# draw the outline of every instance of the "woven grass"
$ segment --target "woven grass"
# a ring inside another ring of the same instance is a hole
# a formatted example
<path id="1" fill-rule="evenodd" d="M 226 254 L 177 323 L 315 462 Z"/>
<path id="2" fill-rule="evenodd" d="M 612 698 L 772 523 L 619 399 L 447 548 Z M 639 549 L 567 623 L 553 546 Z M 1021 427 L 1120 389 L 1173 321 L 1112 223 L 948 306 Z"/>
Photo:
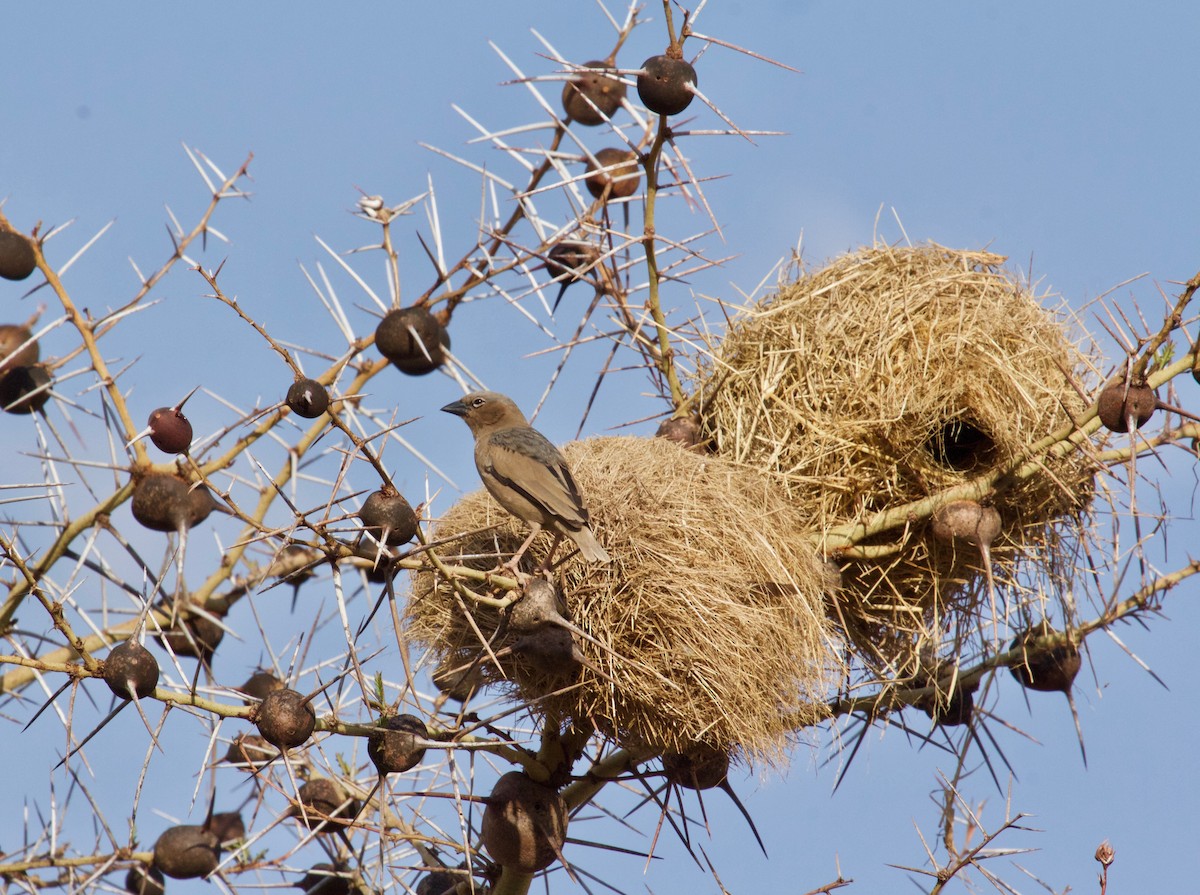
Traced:
<path id="1" fill-rule="evenodd" d="M 810 528 L 820 531 L 869 520 L 877 514 L 1008 467 L 1038 441 L 1068 422 L 1086 406 L 1074 383 L 1086 374 L 1087 360 L 1068 333 L 1069 320 L 1047 310 L 1035 295 L 1001 267 L 1002 256 L 930 246 L 864 248 L 807 273 L 737 316 L 698 373 L 702 430 L 719 456 L 777 476 Z M 866 658 L 892 665 L 912 657 L 921 643 L 963 623 L 981 605 L 981 560 L 975 548 L 936 542 L 921 519 L 865 544 L 883 555 L 844 563 L 841 593 L 830 612 Z M 1022 482 L 1000 482 L 991 496 L 1003 520 L 1003 533 L 993 548 L 993 564 L 1002 587 L 1018 588 L 1020 562 L 1032 562 L 1055 577 L 1065 576 L 1059 553 L 1063 537 L 1074 531 L 1093 494 L 1094 462 L 1076 451 Z"/>
<path id="2" fill-rule="evenodd" d="M 591 513 L 593 528 L 613 559 L 608 565 L 587 565 L 572 557 L 557 570 L 571 620 L 603 647 L 581 638 L 577 643 L 590 666 L 567 680 L 501 657 L 502 670 L 488 660 L 475 628 L 491 639 L 502 625 L 499 611 L 473 604 L 469 623 L 463 601 L 433 572 L 417 574 L 407 620 L 411 635 L 430 646 L 442 661 L 464 665 L 479 660 L 487 683 L 506 689 L 540 715 L 590 724 L 622 746 L 655 752 L 683 752 L 698 740 L 753 761 L 782 762 L 793 731 L 821 718 L 833 671 L 822 590 L 829 583 L 824 563 L 791 535 L 797 525 L 796 507 L 766 477 L 746 467 L 692 453 L 663 438 L 608 437 L 573 443 L 564 448 Z M 528 528 L 505 513 L 484 491 L 466 495 L 439 520 L 434 533 L 438 540 L 463 535 L 441 554 L 445 561 L 487 570 L 518 547 Z M 552 538 L 542 535 L 527 556 L 530 569 L 541 563 Z M 509 634 L 495 638 L 490 648 L 498 653 L 513 640 Z"/>

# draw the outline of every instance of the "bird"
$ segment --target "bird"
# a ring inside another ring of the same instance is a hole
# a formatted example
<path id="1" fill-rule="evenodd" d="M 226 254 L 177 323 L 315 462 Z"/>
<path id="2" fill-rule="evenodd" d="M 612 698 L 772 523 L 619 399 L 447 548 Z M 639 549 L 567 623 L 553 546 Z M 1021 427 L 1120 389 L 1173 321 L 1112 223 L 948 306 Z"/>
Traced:
<path id="1" fill-rule="evenodd" d="M 583 503 L 580 491 L 564 456 L 542 433 L 530 426 L 525 416 L 511 398 L 496 392 L 478 390 L 440 409 L 463 419 L 475 437 L 474 457 L 477 470 L 486 489 L 505 510 L 533 527 L 529 536 L 505 566 L 515 570 L 520 559 L 543 527 L 554 533 L 555 538 L 543 567 L 547 569 L 563 536 L 575 541 L 584 560 L 593 563 L 607 563 L 611 558 L 598 541 L 589 525 L 589 514 Z"/>

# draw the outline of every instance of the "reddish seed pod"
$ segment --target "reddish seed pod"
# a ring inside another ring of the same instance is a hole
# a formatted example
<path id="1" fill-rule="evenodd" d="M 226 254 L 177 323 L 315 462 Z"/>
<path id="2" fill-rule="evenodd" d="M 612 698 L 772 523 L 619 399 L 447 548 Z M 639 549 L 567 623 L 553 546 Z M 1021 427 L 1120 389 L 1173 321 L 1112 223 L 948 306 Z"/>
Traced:
<path id="1" fill-rule="evenodd" d="M 1123 381 L 1116 381 L 1105 386 L 1099 394 L 1097 402 L 1097 413 L 1103 425 L 1111 431 L 1119 433 L 1129 432 L 1131 423 L 1134 429 L 1140 428 L 1150 420 L 1157 408 L 1157 397 L 1153 389 L 1145 384 L 1128 384 Z"/>
<path id="2" fill-rule="evenodd" d="M 618 78 L 602 71 L 579 71 L 572 75 L 563 88 L 562 103 L 565 112 L 573 120 L 583 125 L 594 126 L 602 124 L 616 112 L 626 94 L 626 84 Z M 606 69 L 611 67 L 606 61 L 592 60 L 583 64 L 584 69 Z"/>
<path id="3" fill-rule="evenodd" d="M 315 380 L 306 378 L 295 381 L 289 388 L 286 399 L 287 406 L 295 413 L 303 418 L 312 419 L 319 417 L 326 412 L 330 403 L 328 391 L 323 385 Z"/>
<path id="4" fill-rule="evenodd" d="M 1039 638 L 1053 636 L 1060 633 L 1053 628 L 1047 620 L 1016 636 L 1009 648 L 1023 650 L 1022 655 L 1008 667 L 1016 680 L 1025 688 L 1042 692 L 1059 692 L 1070 693 L 1074 681 L 1082 666 L 1081 654 L 1075 644 L 1069 641 L 1047 649 L 1035 651 L 1030 645 Z"/>
<path id="5" fill-rule="evenodd" d="M 224 757 L 224 761 L 230 764 L 253 768 L 269 762 L 279 754 L 278 750 L 273 747 L 260 735 L 242 733 L 235 738 L 230 745 Z"/>
<path id="6" fill-rule="evenodd" d="M 481 825 L 481 841 L 491 856 L 502 866 L 521 873 L 534 873 L 548 867 L 556 858 L 565 840 L 568 816 L 567 805 L 555 788 L 536 782 L 519 770 L 504 774 L 497 782 L 488 800 Z"/>
<path id="7" fill-rule="evenodd" d="M 296 793 L 301 806 L 294 806 L 291 813 L 311 830 L 317 830 L 322 833 L 333 833 L 342 825 L 327 822 L 330 818 L 348 820 L 359 814 L 360 806 L 356 799 L 348 798 L 341 785 L 329 778 L 314 778 L 302 785 Z"/>
<path id="8" fill-rule="evenodd" d="M 193 426 L 178 407 L 161 407 L 151 413 L 148 420 L 149 435 L 152 442 L 159 449 L 167 453 L 175 454 L 188 452 L 193 436 Z"/>
<path id="9" fill-rule="evenodd" d="M 263 738 L 282 751 L 298 747 L 308 740 L 315 727 L 316 715 L 310 701 L 297 691 L 286 688 L 270 691 L 262 700 L 252 718 Z"/>
<path id="10" fill-rule="evenodd" d="M 28 326 L 16 324 L 2 324 L 0 328 L 0 375 L 15 367 L 35 365 L 40 358 L 40 348 Z"/>
<path id="11" fill-rule="evenodd" d="M 164 895 L 165 890 L 163 873 L 157 867 L 137 864 L 129 869 L 125 879 L 124 890 L 131 895 Z"/>
<path id="12" fill-rule="evenodd" d="M 209 662 L 224 636 L 224 628 L 212 619 L 198 615 L 178 620 L 175 625 L 161 634 L 159 638 L 178 657 L 196 658 L 203 662 Z"/>
<path id="13" fill-rule="evenodd" d="M 237 690 L 249 697 L 245 702 L 249 705 L 264 699 L 271 693 L 275 691 L 285 689 L 285 684 L 269 671 L 260 670 L 251 675 Z"/>
<path id="14" fill-rule="evenodd" d="M 28 238 L 19 233 L 9 230 L 0 230 L 0 277 L 10 280 L 18 281 L 28 278 L 36 268 L 36 256 L 32 245 Z"/>
<path id="15" fill-rule="evenodd" d="M 180 477 L 169 473 L 150 473 L 139 479 L 134 488 L 131 503 L 131 510 L 136 520 L 146 527 L 156 531 L 174 532 L 191 527 L 204 521 L 217 505 L 207 487 L 200 485 L 193 487 L 191 483 Z"/>
<path id="16" fill-rule="evenodd" d="M 652 112 L 663 115 L 677 114 L 685 110 L 692 101 L 695 95 L 692 89 L 698 82 L 695 70 L 687 61 L 658 54 L 646 60 L 637 79 L 638 94 L 643 104 Z"/>
<path id="17" fill-rule="evenodd" d="M 590 194 L 597 199 L 607 196 L 608 200 L 629 198 L 637 192 L 640 186 L 641 170 L 636 152 L 622 148 L 606 147 L 594 153 L 595 161 L 587 160 L 586 167 L 588 175 L 585 184 Z"/>

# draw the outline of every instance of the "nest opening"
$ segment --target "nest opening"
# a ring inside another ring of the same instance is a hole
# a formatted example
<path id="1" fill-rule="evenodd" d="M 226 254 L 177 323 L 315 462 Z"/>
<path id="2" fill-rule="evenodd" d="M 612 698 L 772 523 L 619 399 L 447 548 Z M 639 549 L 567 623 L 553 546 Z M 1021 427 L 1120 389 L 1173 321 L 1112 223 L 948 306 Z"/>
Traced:
<path id="1" fill-rule="evenodd" d="M 946 420 L 932 432 L 923 447 L 935 463 L 953 472 L 968 474 L 992 466 L 997 460 L 997 444 L 990 434 L 970 419 L 952 418 Z"/>

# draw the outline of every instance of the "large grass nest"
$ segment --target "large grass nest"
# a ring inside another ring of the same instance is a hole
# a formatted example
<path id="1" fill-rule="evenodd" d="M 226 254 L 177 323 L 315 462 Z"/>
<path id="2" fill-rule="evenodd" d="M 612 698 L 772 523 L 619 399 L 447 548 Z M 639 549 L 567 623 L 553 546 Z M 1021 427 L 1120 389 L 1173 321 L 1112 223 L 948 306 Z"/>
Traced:
<path id="1" fill-rule="evenodd" d="M 1033 293 L 1002 268 L 1003 256 L 931 246 L 864 248 L 807 273 L 739 314 L 698 374 L 703 433 L 720 456 L 778 476 L 809 526 L 823 532 L 877 518 L 877 514 L 1012 467 L 1035 444 L 1077 417 L 1086 406 L 1075 384 L 1085 374 L 1086 360 L 1067 329 L 1071 321 L 1046 309 Z M 981 609 L 982 562 L 975 547 L 936 542 L 923 519 L 913 519 L 863 544 L 876 556 L 844 562 L 842 589 L 831 613 L 869 660 L 902 665 L 939 632 L 967 627 L 963 617 Z M 1081 450 L 1044 463 L 1032 477 L 998 481 L 987 496 L 1000 512 L 1004 530 L 993 548 L 993 563 L 1001 589 L 1018 594 L 1020 566 L 1031 562 L 1055 576 L 1067 576 L 1060 553 L 1063 533 L 1074 529 L 1092 498 L 1095 463 Z"/>
<path id="2" fill-rule="evenodd" d="M 590 725 L 622 746 L 658 753 L 682 752 L 699 741 L 755 761 L 782 762 L 793 731 L 821 719 L 833 671 L 823 596 L 830 574 L 815 550 L 793 536 L 798 524 L 796 508 L 765 476 L 743 466 L 689 452 L 662 438 L 606 437 L 568 444 L 563 448 L 590 510 L 593 528 L 613 559 L 607 565 L 586 564 L 572 557 L 555 570 L 571 621 L 600 644 L 576 637 L 585 664 L 565 677 L 501 655 L 498 668 L 481 644 L 480 633 L 490 640 L 491 654 L 502 653 L 515 639 L 499 611 L 464 599 L 436 572 L 418 573 L 408 613 L 409 632 L 432 648 L 443 665 L 478 665 L 487 683 L 507 689 L 538 715 Z M 444 562 L 488 570 L 516 549 L 529 529 L 502 510 L 484 490 L 465 496 L 438 520 L 434 534 L 438 540 L 455 539 L 438 551 Z M 542 563 L 552 538 L 543 533 L 527 555 L 529 570 Z M 572 545 L 565 540 L 558 555 L 565 556 Z"/>

